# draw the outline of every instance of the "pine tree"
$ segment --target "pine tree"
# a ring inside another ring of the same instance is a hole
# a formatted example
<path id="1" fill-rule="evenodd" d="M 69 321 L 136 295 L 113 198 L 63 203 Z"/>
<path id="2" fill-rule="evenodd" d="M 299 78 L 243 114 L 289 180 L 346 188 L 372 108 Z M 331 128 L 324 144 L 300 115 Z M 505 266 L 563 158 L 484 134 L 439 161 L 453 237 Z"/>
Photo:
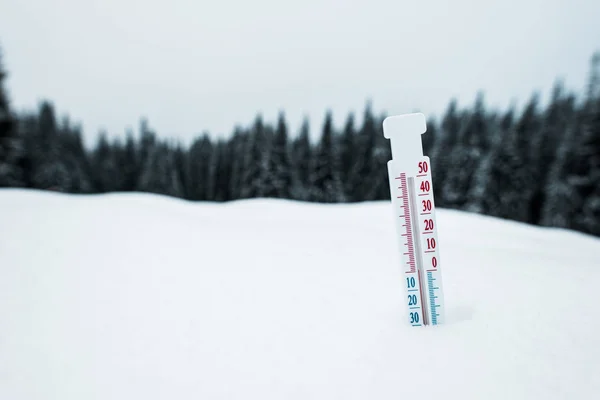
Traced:
<path id="1" fill-rule="evenodd" d="M 434 117 L 428 117 L 426 125 L 427 131 L 421 136 L 422 140 L 423 154 L 431 157 L 433 150 L 435 146 L 436 140 L 438 140 L 439 130 L 437 122 Z"/>
<path id="2" fill-rule="evenodd" d="M 122 180 L 123 184 L 122 190 L 127 191 L 132 191 L 136 188 L 139 177 L 141 173 L 141 168 L 138 151 L 138 145 L 135 140 L 131 131 L 127 131 L 126 134 L 125 146 L 119 157 L 119 161 L 118 163 L 121 167 L 121 173 L 123 176 Z"/>
<path id="3" fill-rule="evenodd" d="M 310 140 L 310 129 L 308 119 L 305 117 L 302 122 L 299 135 L 292 143 L 292 160 L 295 179 L 294 188 L 291 195 L 294 199 L 306 201 L 311 199 L 310 187 L 311 185 L 311 172 L 313 153 L 313 149 Z"/>
<path id="4" fill-rule="evenodd" d="M 596 181 L 597 184 L 593 192 L 584 200 L 582 209 L 577 218 L 575 227 L 585 233 L 597 236 L 600 236 L 600 179 L 597 175 L 591 178 Z"/>
<path id="5" fill-rule="evenodd" d="M 570 115 L 565 129 L 566 133 L 559 142 L 556 159 L 551 168 L 546 186 L 546 202 L 544 203 L 540 223 L 543 225 L 578 230 L 589 233 L 596 232 L 599 222 L 597 204 L 597 188 L 600 184 L 600 105 L 600 90 L 596 90 L 598 84 L 600 56 L 595 55 L 592 59 L 586 100 L 579 109 L 574 112 L 574 100 L 573 95 L 564 102 L 562 114 Z"/>
<path id="6" fill-rule="evenodd" d="M 187 173 L 189 177 L 189 189 L 188 198 L 195 201 L 208 200 L 210 195 L 210 171 L 211 159 L 213 151 L 213 145 L 207 132 L 202 135 L 202 136 L 194 140 L 189 150 L 189 155 L 187 159 Z"/>
<path id="7" fill-rule="evenodd" d="M 488 214 L 494 199 L 498 197 L 499 193 L 493 193 L 496 189 L 493 184 L 489 180 L 497 165 L 498 153 L 506 140 L 506 136 L 514 127 L 514 106 L 512 106 L 502 115 L 494 115 L 488 114 L 487 128 L 489 131 L 489 147 L 482 157 L 478 168 L 475 173 L 469 195 L 469 202 L 465 209 L 472 212 Z"/>
<path id="8" fill-rule="evenodd" d="M 319 202 L 324 202 L 328 203 L 345 201 L 345 197 L 340 177 L 340 154 L 338 146 L 336 146 L 332 115 L 331 111 L 327 111 L 323 125 L 323 128 L 319 146 L 313 159 L 314 164 L 313 168 L 312 185 L 313 199 Z"/>
<path id="9" fill-rule="evenodd" d="M 183 186 L 178 171 L 175 160 L 174 152 L 169 144 L 160 142 L 153 146 L 151 152 L 146 159 L 138 185 L 137 190 L 144 192 L 152 193 L 181 198 L 183 197 Z"/>
<path id="10" fill-rule="evenodd" d="M 390 191 L 387 170 L 387 162 L 392 158 L 390 145 L 388 139 L 385 138 L 383 134 L 383 122 L 386 116 L 385 114 L 375 120 L 375 129 L 376 133 L 375 140 L 375 146 L 373 154 L 373 173 L 371 179 L 372 180 L 373 200 L 390 200 Z"/>
<path id="11" fill-rule="evenodd" d="M 177 180 L 181 183 L 181 191 L 179 197 L 185 199 L 189 199 L 190 190 L 189 185 L 189 177 L 187 173 L 187 152 L 179 142 L 174 144 L 172 151 L 174 167 L 176 171 Z"/>
<path id="12" fill-rule="evenodd" d="M 244 166 L 242 180 L 241 198 L 251 198 L 264 197 L 267 190 L 269 175 L 269 162 L 270 142 L 267 130 L 263 122 L 263 118 L 260 114 L 255 120 L 247 142 L 247 147 L 244 156 Z"/>
<path id="13" fill-rule="evenodd" d="M 531 173 L 531 137 L 536 135 L 539 128 L 539 117 L 537 111 L 538 98 L 535 94 L 530 100 L 516 125 L 505 133 L 488 160 L 489 164 L 489 178 L 485 184 L 485 197 L 479 206 L 484 213 L 503 218 L 512 219 L 523 222 L 531 222 L 530 208 L 534 192 L 534 178 Z"/>
<path id="14" fill-rule="evenodd" d="M 240 127 L 236 127 L 230 140 L 231 154 L 232 160 L 231 171 L 230 188 L 231 198 L 234 200 L 240 199 L 242 190 L 242 179 L 244 172 L 244 162 L 246 147 L 246 142 L 249 134 Z"/>
<path id="15" fill-rule="evenodd" d="M 455 168 L 452 164 L 452 153 L 457 145 L 458 141 L 461 119 L 457 107 L 457 101 L 452 99 L 446 111 L 441 124 L 438 141 L 436 140 L 432 149 L 432 156 L 430 157 L 432 161 L 432 180 L 437 207 L 446 207 L 448 204 L 444 196 L 444 188 L 448 174 Z"/>
<path id="16" fill-rule="evenodd" d="M 357 134 L 355 126 L 355 118 L 354 113 L 351 112 L 348 116 L 340 139 L 341 154 L 340 167 L 340 178 L 342 182 L 344 190 L 349 199 L 355 198 L 354 187 L 355 182 L 353 174 L 357 172 L 356 162 L 357 154 Z"/>
<path id="17" fill-rule="evenodd" d="M 590 70 L 588 80 L 587 94 L 587 98 L 590 99 L 600 98 L 600 51 L 596 51 L 592 56 L 590 62 Z"/>
<path id="18" fill-rule="evenodd" d="M 39 112 L 35 119 L 30 121 L 24 129 L 31 129 L 31 131 L 26 133 L 26 148 L 30 160 L 29 179 L 31 187 L 39 189 L 66 192 L 72 187 L 71 175 L 69 170 L 63 159 L 63 150 L 60 138 L 60 129 L 57 123 L 53 104 L 47 101 L 43 101 L 40 105 Z"/>
<path id="19" fill-rule="evenodd" d="M 575 229 L 588 233 L 597 232 L 600 221 L 597 217 L 600 213 L 600 209 L 598 209 L 598 187 L 600 187 L 600 97 L 589 99 L 582 122 L 582 133 L 577 146 L 575 147 L 578 161 L 574 164 L 575 168 L 570 177 L 571 181 L 578 196 L 582 199 L 583 205 L 581 213 L 577 216 L 574 222 Z"/>
<path id="20" fill-rule="evenodd" d="M 0 48 L 0 187 L 22 187 L 26 185 L 24 173 L 25 161 L 25 150 L 23 140 L 17 129 L 17 124 L 14 116 L 10 109 L 8 94 L 4 85 L 7 74 L 4 70 L 2 60 L 2 53 Z"/>
<path id="21" fill-rule="evenodd" d="M 92 155 L 92 162 L 94 173 L 94 185 L 97 191 L 102 193 L 118 191 L 120 188 L 120 183 L 121 173 L 117 158 L 117 145 L 111 145 L 105 131 L 101 131 L 98 136 L 97 143 Z"/>
<path id="22" fill-rule="evenodd" d="M 473 111 L 465 115 L 462 128 L 458 133 L 458 138 L 447 158 L 448 164 L 451 168 L 446 172 L 446 178 L 442 186 L 442 196 L 445 206 L 449 208 L 466 209 L 475 200 L 470 198 L 476 174 L 481 165 L 482 160 L 489 147 L 489 139 L 488 118 L 486 114 L 483 96 L 481 92 L 477 97 Z"/>
<path id="23" fill-rule="evenodd" d="M 288 146 L 288 131 L 284 113 L 280 113 L 278 119 L 277 126 L 273 140 L 269 160 L 269 172 L 273 183 L 270 190 L 265 193 L 266 196 L 280 198 L 290 198 L 292 189 L 292 176 L 291 169 L 290 150 Z"/>
<path id="24" fill-rule="evenodd" d="M 572 179 L 569 175 L 569 171 L 576 158 L 575 151 L 573 144 L 577 138 L 580 124 L 575 117 L 571 124 L 567 126 L 557 152 L 556 161 L 553 163 L 549 172 L 549 178 L 546 184 L 545 193 L 546 200 L 543 205 L 540 224 L 545 226 L 572 229 L 575 217 L 583 205 L 583 200 L 574 188 L 574 183 Z"/>
<path id="25" fill-rule="evenodd" d="M 368 102 L 365 107 L 363 115 L 363 122 L 355 141 L 357 151 L 355 157 L 354 167 L 350 173 L 350 179 L 348 184 L 353 188 L 353 194 L 350 198 L 351 201 L 371 201 L 376 199 L 377 189 L 374 185 L 374 180 L 378 172 L 376 160 L 374 159 L 379 132 L 376 119 L 373 113 L 371 102 Z M 385 144 L 389 147 L 389 142 Z"/>
<path id="26" fill-rule="evenodd" d="M 543 218 L 544 211 L 550 190 L 548 184 L 557 184 L 562 178 L 553 167 L 557 161 L 558 151 L 562 139 L 573 117 L 574 109 L 574 97 L 565 95 L 562 82 L 555 82 L 550 103 L 544 113 L 539 133 L 533 137 L 532 144 L 531 167 L 530 172 L 533 178 L 533 191 L 530 210 L 532 223 L 539 224 Z"/>
<path id="27" fill-rule="evenodd" d="M 231 186 L 230 183 L 232 170 L 231 167 L 231 148 L 226 140 L 220 140 L 215 144 L 212 155 L 209 172 L 209 187 L 210 191 L 209 198 L 212 201 L 228 201 L 231 197 L 230 190 Z"/>
<path id="28" fill-rule="evenodd" d="M 70 186 L 66 190 L 72 193 L 89 193 L 94 192 L 93 183 L 93 169 L 83 144 L 81 130 L 81 126 L 72 126 L 66 117 L 60 129 L 59 138 L 62 150 L 61 155 L 61 160 L 69 172 L 71 177 L 70 182 Z"/>

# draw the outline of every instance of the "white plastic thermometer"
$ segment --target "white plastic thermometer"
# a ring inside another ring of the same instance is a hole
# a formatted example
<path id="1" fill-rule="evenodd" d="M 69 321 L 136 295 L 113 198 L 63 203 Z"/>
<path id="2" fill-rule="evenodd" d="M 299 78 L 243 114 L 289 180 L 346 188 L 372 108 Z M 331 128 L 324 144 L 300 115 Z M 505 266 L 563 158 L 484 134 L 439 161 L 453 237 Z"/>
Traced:
<path id="1" fill-rule="evenodd" d="M 431 173 L 430 158 L 423 155 L 421 136 L 426 130 L 425 116 L 419 113 L 387 117 L 383 123 L 384 136 L 391 140 L 392 159 L 387 162 L 391 195 L 401 258 L 405 278 L 404 283 L 406 290 L 405 296 L 409 322 L 413 326 L 436 325 L 444 322 L 444 306 L 440 264 L 439 247 Z"/>

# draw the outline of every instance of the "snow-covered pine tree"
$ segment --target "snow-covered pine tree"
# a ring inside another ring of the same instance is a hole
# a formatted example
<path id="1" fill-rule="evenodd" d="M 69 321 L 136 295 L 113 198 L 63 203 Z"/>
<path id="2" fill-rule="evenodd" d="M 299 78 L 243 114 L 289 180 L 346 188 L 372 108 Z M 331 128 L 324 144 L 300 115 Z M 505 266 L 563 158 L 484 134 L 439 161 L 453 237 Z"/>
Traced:
<path id="1" fill-rule="evenodd" d="M 61 141 L 61 160 L 65 165 L 69 172 L 71 177 L 70 181 L 71 185 L 67 190 L 73 193 L 87 193 L 94 192 L 93 181 L 93 169 L 83 144 L 81 130 L 81 126 L 72 126 L 68 118 L 65 118 L 60 128 L 60 134 L 57 140 Z"/>
<path id="2" fill-rule="evenodd" d="M 53 105 L 49 102 L 43 101 L 40 106 L 38 116 L 34 119 L 30 121 L 22 127 L 30 131 L 23 131 L 26 136 L 26 150 L 30 159 L 29 179 L 31 186 L 38 189 L 51 190 L 65 192 L 72 186 L 71 175 L 62 158 L 62 147 L 59 138 L 60 131 L 56 119 Z"/>
<path id="3" fill-rule="evenodd" d="M 579 161 L 574 164 L 575 168 L 570 177 L 571 181 L 574 185 L 574 190 L 583 201 L 582 209 L 576 217 L 573 225 L 575 229 L 583 232 L 590 233 L 597 232 L 600 228 L 600 210 L 598 207 L 598 189 L 600 186 L 600 96 L 597 98 L 588 99 L 588 103 L 584 110 L 585 116 L 582 120 L 582 134 L 576 148 L 576 154 Z"/>
<path id="4" fill-rule="evenodd" d="M 214 201 L 226 201 L 231 198 L 230 189 L 231 171 L 231 148 L 228 141 L 221 139 L 214 146 L 212 155 L 210 160 L 209 177 L 209 200 Z"/>
<path id="5" fill-rule="evenodd" d="M 567 125 L 561 141 L 558 148 L 556 159 L 550 168 L 548 180 L 546 184 L 545 193 L 546 201 L 543 203 L 541 215 L 540 224 L 544 226 L 572 229 L 574 220 L 576 215 L 581 209 L 583 205 L 583 200 L 574 189 L 574 183 L 569 175 L 570 167 L 576 158 L 575 151 L 573 144 L 579 135 L 580 123 L 575 117 L 571 124 Z"/>
<path id="6" fill-rule="evenodd" d="M 139 159 L 138 184 L 140 179 L 143 172 L 143 170 L 147 164 L 147 161 L 151 154 L 154 150 L 154 148 L 158 143 L 157 136 L 155 132 L 151 130 L 147 118 L 143 118 L 140 120 L 139 127 L 140 142 L 139 145 Z"/>
<path id="7" fill-rule="evenodd" d="M 183 186 L 176 166 L 174 154 L 170 144 L 160 142 L 153 146 L 151 151 L 146 160 L 138 185 L 137 190 L 144 192 L 159 194 L 181 198 L 183 197 Z"/>
<path id="8" fill-rule="evenodd" d="M 172 150 L 174 167 L 176 171 L 179 180 L 181 184 L 181 193 L 180 197 L 184 199 L 189 199 L 189 178 L 187 168 L 187 159 L 188 153 L 181 143 L 177 142 L 173 146 Z"/>
<path id="9" fill-rule="evenodd" d="M 460 209 L 466 209 L 473 200 L 470 197 L 476 174 L 480 167 L 483 158 L 489 149 L 489 129 L 488 124 L 489 118 L 485 109 L 483 94 L 479 93 L 476 99 L 473 111 L 466 113 L 456 142 L 448 156 L 447 160 L 449 168 L 442 186 L 441 196 L 444 200 L 444 207 Z"/>
<path id="10" fill-rule="evenodd" d="M 572 115 L 567 126 L 566 131 L 559 145 L 556 160 L 552 166 L 546 187 L 546 196 L 547 200 L 544 204 L 541 219 L 541 225 L 580 230 L 591 233 L 597 229 L 597 188 L 600 184 L 600 117 L 600 89 L 595 86 L 600 85 L 598 78 L 600 74 L 600 57 L 595 55 L 592 59 L 586 102 L 578 109 L 574 111 L 574 100 L 572 96 L 565 102 L 567 110 L 562 112 Z"/>
<path id="11" fill-rule="evenodd" d="M 24 171 L 25 153 L 24 143 L 22 137 L 17 129 L 17 121 L 10 108 L 9 99 L 5 84 L 7 74 L 4 70 L 2 60 L 2 52 L 0 48 L 0 187 L 21 187 L 26 186 Z"/>
<path id="12" fill-rule="evenodd" d="M 384 137 L 383 132 L 383 122 L 386 116 L 385 114 L 375 119 L 376 136 L 375 147 L 373 154 L 373 171 L 372 180 L 373 200 L 390 200 L 390 195 L 389 180 L 387 170 L 387 163 L 391 158 L 391 149 L 389 140 Z"/>
<path id="13" fill-rule="evenodd" d="M 581 211 L 578 215 L 575 227 L 585 233 L 597 236 L 600 236 L 600 178 L 598 175 L 591 177 L 597 183 L 594 190 L 584 201 Z"/>
<path id="14" fill-rule="evenodd" d="M 267 181 L 269 178 L 269 161 L 271 145 L 267 130 L 263 121 L 262 115 L 258 115 L 248 137 L 246 149 L 244 153 L 244 167 L 243 169 L 241 198 L 251 198 L 264 197 L 267 190 Z"/>
<path id="15" fill-rule="evenodd" d="M 447 202 L 443 196 L 444 192 L 443 188 L 446 183 L 446 179 L 449 172 L 454 168 L 451 158 L 458 141 L 461 119 L 457 107 L 457 103 L 456 99 L 452 99 L 449 104 L 441 123 L 438 140 L 435 141 L 430 158 L 432 159 L 432 180 L 437 207 L 446 207 Z"/>
<path id="16" fill-rule="evenodd" d="M 292 194 L 292 198 L 305 201 L 309 200 L 311 195 L 310 191 L 311 181 L 310 182 L 312 164 L 313 150 L 310 139 L 310 127 L 308 118 L 304 117 L 301 125 L 299 134 L 292 142 L 292 161 L 295 178 Z"/>
<path id="17" fill-rule="evenodd" d="M 528 103 L 517 124 L 502 135 L 502 139 L 492 151 L 490 158 L 486 163 L 488 177 L 483 190 L 485 197 L 478 205 L 484 213 L 502 218 L 511 219 L 523 222 L 531 222 L 530 205 L 533 197 L 534 179 L 531 170 L 531 137 L 537 134 L 539 127 L 539 116 L 537 112 L 538 96 L 534 95 Z"/>
<path id="18" fill-rule="evenodd" d="M 423 154 L 431 157 L 434 146 L 439 134 L 439 128 L 436 120 L 433 116 L 428 116 L 426 125 L 427 129 L 426 133 L 422 135 L 421 139 L 422 139 Z"/>
<path id="19" fill-rule="evenodd" d="M 118 149 L 119 145 L 117 140 L 113 145 L 109 142 L 106 131 L 101 131 L 98 136 L 97 142 L 91 157 L 94 174 L 94 183 L 97 191 L 101 193 L 118 191 L 120 188 L 120 180 L 122 176 L 117 156 Z"/>
<path id="20" fill-rule="evenodd" d="M 277 125 L 272 142 L 271 150 L 269 158 L 269 170 L 272 183 L 269 190 L 264 195 L 268 197 L 283 198 L 288 199 L 291 197 L 292 183 L 292 169 L 290 155 L 290 149 L 288 145 L 288 130 L 284 112 L 279 112 Z"/>
<path id="21" fill-rule="evenodd" d="M 539 133 L 532 138 L 531 172 L 534 184 L 530 210 L 532 223 L 540 224 L 542 220 L 546 203 L 549 199 L 548 195 L 552 190 L 551 185 L 561 184 L 560 169 L 553 168 L 557 162 L 558 150 L 565 134 L 574 117 L 574 96 L 565 94 L 562 82 L 557 81 L 554 86 L 550 102 L 543 115 Z M 553 208 L 560 207 L 560 204 L 555 204 Z"/>
<path id="22" fill-rule="evenodd" d="M 140 175 L 141 168 L 138 151 L 138 146 L 132 133 L 129 129 L 126 134 L 125 146 L 119 157 L 119 162 L 121 173 L 123 176 L 122 183 L 123 181 L 123 186 L 122 190 L 127 191 L 133 191 L 135 188 Z"/>
<path id="23" fill-rule="evenodd" d="M 244 172 L 244 162 L 246 147 L 246 142 L 248 139 L 248 133 L 238 126 L 236 126 L 230 141 L 232 155 L 231 164 L 231 178 L 229 183 L 230 189 L 231 199 L 236 200 L 241 198 L 242 186 L 242 179 Z"/>
<path id="24" fill-rule="evenodd" d="M 370 100 L 365 107 L 363 115 L 363 123 L 357 134 L 354 142 L 356 151 L 354 157 L 355 161 L 352 169 L 350 173 L 349 184 L 353 191 L 346 197 L 351 201 L 368 201 L 375 200 L 377 191 L 374 187 L 373 180 L 378 172 L 374 158 L 378 136 L 380 131 L 377 126 L 377 121 L 373 112 Z"/>
<path id="25" fill-rule="evenodd" d="M 207 132 L 193 141 L 188 153 L 187 162 L 187 174 L 189 178 L 188 184 L 189 188 L 188 199 L 195 201 L 209 200 L 210 175 L 210 168 L 211 158 L 213 151 L 213 145 Z"/>
<path id="26" fill-rule="evenodd" d="M 312 194 L 311 198 L 318 202 L 332 203 L 345 201 L 345 195 L 343 191 L 343 186 L 340 177 L 340 151 L 338 143 L 335 139 L 335 134 L 333 124 L 333 119 L 331 111 L 327 111 L 325 117 L 320 141 L 313 160 L 314 164 L 312 170 L 311 188 Z"/>
<path id="27" fill-rule="evenodd" d="M 495 167 L 501 147 L 506 140 L 506 135 L 514 129 L 515 111 L 515 106 L 513 103 L 505 113 L 491 117 L 488 123 L 489 135 L 489 148 L 483 157 L 474 177 L 469 196 L 469 202 L 467 206 L 468 211 L 480 213 L 489 214 L 490 207 L 493 207 L 498 194 L 492 192 L 496 189 L 489 181 Z M 490 192 L 491 196 L 487 197 Z"/>
<path id="28" fill-rule="evenodd" d="M 344 187 L 344 191 L 349 199 L 353 199 L 355 197 L 353 184 L 355 183 L 352 173 L 356 173 L 356 164 L 357 148 L 356 144 L 357 138 L 357 134 L 355 126 L 355 115 L 351 111 L 347 118 L 340 139 L 341 152 L 340 163 L 340 178 Z"/>

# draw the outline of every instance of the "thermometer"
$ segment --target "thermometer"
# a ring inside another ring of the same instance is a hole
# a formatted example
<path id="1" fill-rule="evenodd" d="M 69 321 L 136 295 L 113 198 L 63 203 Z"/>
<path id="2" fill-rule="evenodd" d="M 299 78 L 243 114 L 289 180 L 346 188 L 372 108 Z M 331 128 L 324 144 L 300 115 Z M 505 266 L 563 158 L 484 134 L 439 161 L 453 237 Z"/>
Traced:
<path id="1" fill-rule="evenodd" d="M 387 163 L 391 197 L 401 263 L 404 274 L 405 299 L 408 310 L 408 322 L 413 326 L 437 325 L 444 322 L 444 304 L 440 265 L 439 247 L 433 190 L 430 159 L 423 154 L 421 136 L 426 130 L 425 116 L 419 113 L 387 117 L 383 123 L 383 131 L 385 138 L 390 139 L 392 158 Z"/>

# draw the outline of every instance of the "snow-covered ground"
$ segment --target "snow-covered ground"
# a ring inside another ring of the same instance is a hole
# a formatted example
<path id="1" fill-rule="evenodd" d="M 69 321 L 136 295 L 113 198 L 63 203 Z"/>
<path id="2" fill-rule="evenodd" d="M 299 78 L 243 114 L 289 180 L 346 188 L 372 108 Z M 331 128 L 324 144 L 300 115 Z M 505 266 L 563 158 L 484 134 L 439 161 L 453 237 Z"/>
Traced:
<path id="1" fill-rule="evenodd" d="M 390 203 L 384 202 L 355 205 L 321 205 L 269 200 L 254 200 L 220 204 L 187 203 L 163 197 L 135 194 L 75 196 L 20 190 L 0 190 L 0 399 L 12 400 L 339 399 L 458 399 L 600 399 L 600 240 L 572 232 L 543 229 L 456 211 L 438 210 L 439 241 L 445 290 L 446 325 L 413 329 L 407 323 Z"/>

